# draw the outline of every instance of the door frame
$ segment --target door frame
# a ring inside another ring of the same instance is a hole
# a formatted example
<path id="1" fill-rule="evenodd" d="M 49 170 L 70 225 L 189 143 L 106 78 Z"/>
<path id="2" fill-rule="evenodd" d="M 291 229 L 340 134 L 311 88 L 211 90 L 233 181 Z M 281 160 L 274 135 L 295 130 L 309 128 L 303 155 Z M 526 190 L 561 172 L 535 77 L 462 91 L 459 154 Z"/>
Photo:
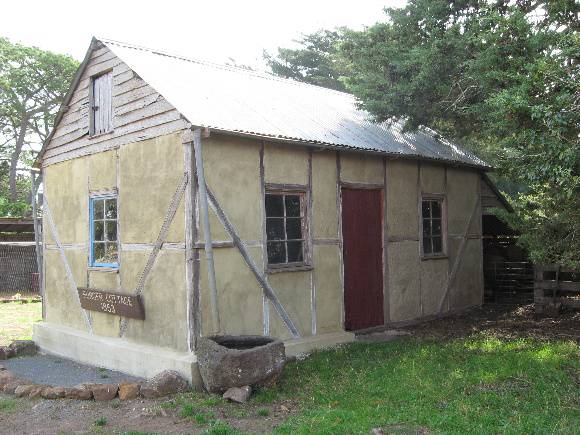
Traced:
<path id="1" fill-rule="evenodd" d="M 343 189 L 360 190 L 379 190 L 382 194 L 381 201 L 382 205 L 381 210 L 381 215 L 382 219 L 381 228 L 382 264 L 382 274 L 383 280 L 382 284 L 383 308 L 383 324 L 367 329 L 380 328 L 390 324 L 390 299 L 388 282 L 389 273 L 387 251 L 387 207 L 386 158 L 383 158 L 383 183 L 355 182 L 340 181 L 341 173 L 340 157 L 338 157 L 338 176 L 339 180 L 337 188 L 338 192 L 338 204 L 340 255 L 342 294 L 341 302 L 342 306 L 341 315 L 341 326 L 343 331 L 346 331 L 345 272 L 344 243 L 343 218 L 343 197 L 342 193 Z"/>

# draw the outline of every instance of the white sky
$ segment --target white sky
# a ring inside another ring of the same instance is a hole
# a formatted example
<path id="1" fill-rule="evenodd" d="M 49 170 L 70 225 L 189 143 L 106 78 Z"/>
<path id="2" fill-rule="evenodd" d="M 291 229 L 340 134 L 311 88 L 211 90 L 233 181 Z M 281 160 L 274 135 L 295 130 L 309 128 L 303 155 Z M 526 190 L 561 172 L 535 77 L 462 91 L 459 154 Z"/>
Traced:
<path id="1" fill-rule="evenodd" d="M 81 61 L 93 35 L 109 38 L 196 58 L 225 63 L 232 57 L 236 62 L 263 69 L 262 54 L 264 49 L 271 51 L 280 46 L 287 46 L 302 33 L 311 33 L 321 28 L 330 29 L 341 25 L 359 29 L 384 19 L 383 7 L 388 6 L 400 7 L 405 4 L 406 0 L 293 0 L 289 1 L 263 0 L 214 0 L 198 1 L 158 0 L 154 1 L 114 0 L 75 1 L 67 0 L 14 0 L 2 2 L 0 18 L 0 36 L 8 37 L 12 41 L 35 46 L 56 52 L 69 54 Z"/>

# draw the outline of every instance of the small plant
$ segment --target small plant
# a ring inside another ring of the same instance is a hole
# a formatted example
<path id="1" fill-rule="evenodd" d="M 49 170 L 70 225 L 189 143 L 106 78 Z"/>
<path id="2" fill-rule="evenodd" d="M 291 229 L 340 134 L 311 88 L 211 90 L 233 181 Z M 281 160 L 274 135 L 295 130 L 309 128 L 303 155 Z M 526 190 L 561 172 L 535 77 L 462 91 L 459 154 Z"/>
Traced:
<path id="1" fill-rule="evenodd" d="M 120 403 L 119 399 L 112 400 L 110 404 L 111 408 L 115 409 L 119 408 L 121 404 Z"/>
<path id="2" fill-rule="evenodd" d="M 200 433 L 203 435 L 231 435 L 240 434 L 241 432 L 222 421 L 216 419 L 211 425 L 211 427 Z"/>
<path id="3" fill-rule="evenodd" d="M 180 416 L 183 418 L 193 418 L 196 413 L 193 404 L 184 404 L 180 412 Z"/>
<path id="4" fill-rule="evenodd" d="M 10 413 L 12 411 L 16 408 L 16 401 L 13 399 L 6 399 L 0 398 L 0 414 L 6 413 Z"/>
<path id="5" fill-rule="evenodd" d="M 258 415 L 264 417 L 268 416 L 270 412 L 269 409 L 265 408 L 262 408 L 257 411 L 257 413 Z"/>
<path id="6" fill-rule="evenodd" d="M 108 421 L 106 417 L 99 417 L 95 422 L 95 426 L 97 426 L 101 427 L 106 425 Z"/>

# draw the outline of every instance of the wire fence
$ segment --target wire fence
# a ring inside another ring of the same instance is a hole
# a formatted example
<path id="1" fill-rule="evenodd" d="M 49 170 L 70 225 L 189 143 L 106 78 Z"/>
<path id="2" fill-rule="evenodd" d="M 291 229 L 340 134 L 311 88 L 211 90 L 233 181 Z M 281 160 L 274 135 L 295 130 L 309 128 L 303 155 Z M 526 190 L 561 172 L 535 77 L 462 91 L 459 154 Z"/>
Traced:
<path id="1" fill-rule="evenodd" d="M 39 293 L 38 271 L 35 247 L 34 242 L 0 242 L 0 294 L 15 293 Z"/>

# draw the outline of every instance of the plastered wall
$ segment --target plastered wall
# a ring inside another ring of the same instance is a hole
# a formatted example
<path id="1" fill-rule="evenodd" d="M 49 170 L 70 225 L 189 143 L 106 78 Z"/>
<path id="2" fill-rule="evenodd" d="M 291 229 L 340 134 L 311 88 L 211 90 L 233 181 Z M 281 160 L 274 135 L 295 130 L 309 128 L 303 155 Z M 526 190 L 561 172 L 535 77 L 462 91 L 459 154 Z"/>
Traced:
<path id="1" fill-rule="evenodd" d="M 129 294 L 134 292 L 161 227 L 170 202 L 183 174 L 183 148 L 179 133 L 122 146 L 118 149 L 75 159 L 45 167 L 45 191 L 60 239 L 77 287 L 85 286 Z M 145 321 L 129 319 L 125 339 L 181 350 L 187 350 L 187 336 L 184 251 L 162 249 L 145 284 L 142 297 L 146 314 Z M 89 196 L 94 193 L 114 191 L 118 191 L 119 224 L 118 229 L 121 247 L 119 257 L 120 266 L 118 270 L 89 268 Z M 76 298 L 71 289 L 45 215 L 44 232 L 46 239 L 45 261 L 46 279 L 46 321 L 87 330 Z M 119 335 L 120 317 L 90 310 L 94 334 L 115 337 Z M 173 243 L 184 243 L 185 215 L 182 199 L 166 240 Z"/>
<path id="2" fill-rule="evenodd" d="M 307 189 L 309 231 L 306 236 L 311 269 L 268 273 L 267 279 L 302 336 L 342 331 L 344 316 L 340 185 L 366 185 L 386 190 L 385 270 L 385 321 L 390 322 L 406 321 L 438 313 L 453 263 L 457 257 L 462 235 L 478 198 L 479 176 L 473 171 L 414 161 L 385 159 L 381 156 L 313 149 L 213 134 L 203 140 L 203 158 L 207 183 L 259 269 L 266 268 L 263 240 L 264 222 L 263 192 L 267 186 L 289 184 Z M 122 146 L 117 149 L 48 166 L 45 170 L 46 191 L 62 243 L 69 244 L 66 254 L 77 285 L 134 293 L 175 191 L 183 176 L 184 158 L 180 134 L 173 134 Z M 185 259 L 185 205 L 182 199 L 166 240 L 174 248 L 162 250 L 143 290 L 146 321 L 129 320 L 125 337 L 130 340 L 182 350 L 187 350 Z M 271 304 L 263 297 L 262 290 L 237 249 L 227 243 L 231 239 L 210 208 L 211 239 L 219 245 L 213 248 L 222 333 L 241 334 L 268 334 L 285 339 L 291 336 Z M 119 271 L 94 270 L 88 267 L 88 199 L 90 192 L 113 190 L 119 191 L 119 233 L 121 244 Z M 84 329 L 84 321 L 67 284 L 63 266 L 49 231 L 45 231 L 48 248 L 46 257 L 47 321 Z M 459 271 L 444 304 L 444 312 L 481 303 L 481 284 L 472 278 L 481 272 L 480 217 L 477 213 L 470 228 Z M 443 258 L 428 260 L 422 259 L 420 242 L 419 201 L 423 194 L 445 195 L 448 227 L 447 255 Z M 195 225 L 196 267 L 194 287 L 199 291 L 199 334 L 208 335 L 216 332 L 211 317 L 211 302 L 203 244 L 204 238 L 199 213 L 196 209 Z M 95 334 L 116 337 L 119 332 L 120 318 L 91 311 Z"/>

